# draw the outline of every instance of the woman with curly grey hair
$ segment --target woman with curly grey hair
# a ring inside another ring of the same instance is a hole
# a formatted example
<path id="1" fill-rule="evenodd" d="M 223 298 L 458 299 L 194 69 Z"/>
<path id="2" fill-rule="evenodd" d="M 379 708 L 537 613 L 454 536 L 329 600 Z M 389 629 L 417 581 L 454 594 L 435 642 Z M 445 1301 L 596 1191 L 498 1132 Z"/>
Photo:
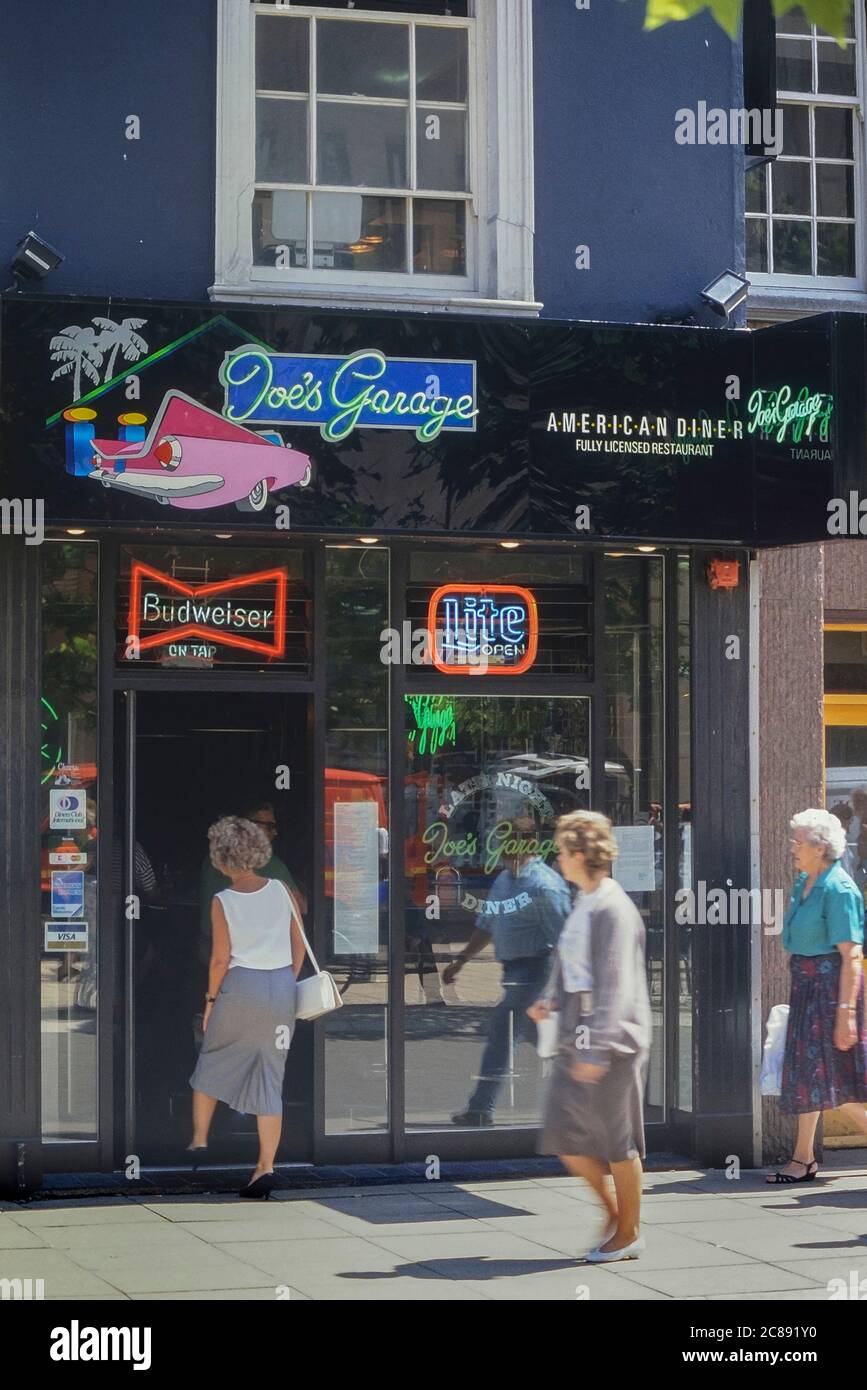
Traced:
<path id="1" fill-rule="evenodd" d="M 214 895 L 211 906 L 212 942 L 207 996 L 203 1019 L 204 1041 L 190 1084 L 193 1088 L 193 1136 L 188 1151 L 192 1157 L 205 1150 L 212 1117 L 220 1099 L 238 1112 L 256 1114 L 260 1155 L 250 1182 L 238 1195 L 251 1198 L 267 1198 L 275 1182 L 273 1167 L 282 1129 L 282 1089 L 286 1058 L 294 1029 L 296 980 L 306 953 L 297 907 L 287 886 L 279 879 L 265 879 L 256 873 L 271 857 L 271 845 L 260 826 L 239 817 L 225 817 L 209 827 L 210 861 L 231 880 L 231 886 Z"/>
<path id="2" fill-rule="evenodd" d="M 527 1012 L 536 1023 L 556 1012 L 559 1017 L 559 1048 L 546 1104 L 540 1152 L 558 1154 L 567 1171 L 588 1181 L 607 1212 L 608 1226 L 601 1242 L 586 1258 L 596 1264 L 637 1258 L 644 1247 L 640 1232 L 642 1162 L 645 1153 L 643 1105 L 651 1032 L 651 1013 L 646 981 L 644 924 L 639 911 L 609 872 L 618 850 L 611 823 L 603 814 L 581 811 L 559 818 L 555 833 L 561 873 L 582 891 L 561 933 L 545 995 Z M 609 1171 L 614 1181 L 614 1197 L 608 1189 Z"/>
<path id="3" fill-rule="evenodd" d="M 799 872 L 784 920 L 783 946 L 790 954 L 791 992 L 780 1101 L 782 1111 L 798 1116 L 797 1142 L 791 1160 L 766 1180 L 773 1184 L 809 1182 L 815 1178 L 814 1140 L 819 1116 L 822 1110 L 841 1108 L 867 1134 L 867 1033 L 865 1029 L 863 968 L 864 903 L 860 890 L 841 864 L 847 841 L 840 820 L 824 809 L 809 809 L 792 817 L 791 855 Z"/>

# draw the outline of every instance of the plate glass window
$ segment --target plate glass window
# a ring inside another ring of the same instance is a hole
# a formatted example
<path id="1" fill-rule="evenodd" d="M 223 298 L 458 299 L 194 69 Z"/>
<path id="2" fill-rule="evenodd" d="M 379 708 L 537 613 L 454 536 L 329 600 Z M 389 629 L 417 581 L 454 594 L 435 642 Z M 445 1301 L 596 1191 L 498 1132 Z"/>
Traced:
<path id="1" fill-rule="evenodd" d="M 470 145 L 471 136 L 470 25 L 466 5 L 365 6 L 365 17 L 355 16 L 347 6 L 255 6 L 255 187 L 252 206 L 253 264 L 281 269 L 397 274 L 462 280 L 468 278 L 468 241 L 472 192 Z"/>

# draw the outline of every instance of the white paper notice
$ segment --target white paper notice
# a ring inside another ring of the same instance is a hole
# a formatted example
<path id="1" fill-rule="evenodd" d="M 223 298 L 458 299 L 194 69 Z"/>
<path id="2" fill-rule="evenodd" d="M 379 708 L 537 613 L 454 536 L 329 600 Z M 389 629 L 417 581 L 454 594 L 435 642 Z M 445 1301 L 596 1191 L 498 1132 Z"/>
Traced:
<path id="1" fill-rule="evenodd" d="M 357 802 L 337 802 L 334 806 L 334 954 L 339 955 L 376 954 L 379 946 L 379 818 L 377 805 L 370 801 Z"/>
<path id="2" fill-rule="evenodd" d="M 613 866 L 613 876 L 626 892 L 650 892 L 656 889 L 655 858 L 655 831 L 653 825 L 628 827 L 618 826 L 613 828 L 619 851 Z"/>

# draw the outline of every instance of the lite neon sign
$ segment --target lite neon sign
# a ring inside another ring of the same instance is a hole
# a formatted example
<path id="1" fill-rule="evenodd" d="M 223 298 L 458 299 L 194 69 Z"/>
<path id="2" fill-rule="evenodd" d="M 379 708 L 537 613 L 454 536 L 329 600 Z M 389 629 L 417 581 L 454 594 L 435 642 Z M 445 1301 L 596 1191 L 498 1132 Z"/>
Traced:
<path id="1" fill-rule="evenodd" d="M 288 571 L 282 567 L 206 584 L 187 584 L 140 562 L 131 565 L 128 637 L 135 640 L 133 650 L 142 651 L 194 637 L 274 658 L 284 657 L 286 644 L 286 602 Z"/>
<path id="2" fill-rule="evenodd" d="M 797 444 L 806 433 L 808 439 L 813 438 L 813 430 L 817 426 L 817 438 L 822 441 L 829 440 L 830 422 L 834 407 L 834 397 L 830 394 L 812 392 L 806 385 L 795 394 L 791 386 L 785 385 L 776 390 L 755 389 L 747 401 L 748 433 L 759 431 L 766 435 L 773 434 L 776 441 L 782 443 L 788 437 Z"/>
<path id="3" fill-rule="evenodd" d="M 484 674 L 517 675 L 529 669 L 534 663 L 538 647 L 538 611 L 534 596 L 528 589 L 509 585 L 487 585 L 483 586 L 445 585 L 437 589 L 431 597 L 428 613 L 428 626 L 433 664 L 441 671 L 451 674 L 480 675 Z"/>
<path id="4" fill-rule="evenodd" d="M 220 380 L 225 389 L 224 416 L 235 422 L 252 421 L 273 424 L 319 425 L 322 437 L 330 442 L 341 442 L 355 429 L 367 427 L 414 430 L 419 441 L 432 442 L 444 431 L 473 431 L 478 413 L 476 406 L 476 365 L 474 361 L 388 358 L 376 349 L 363 349 L 346 357 L 272 353 L 257 347 L 244 347 L 226 355 L 220 370 Z"/>

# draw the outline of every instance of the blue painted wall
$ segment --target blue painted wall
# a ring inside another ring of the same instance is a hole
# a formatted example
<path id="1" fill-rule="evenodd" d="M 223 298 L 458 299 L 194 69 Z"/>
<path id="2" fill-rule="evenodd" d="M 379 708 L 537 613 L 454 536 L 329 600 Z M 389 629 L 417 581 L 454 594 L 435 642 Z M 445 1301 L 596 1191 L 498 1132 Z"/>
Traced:
<path id="1" fill-rule="evenodd" d="M 5 0 L 0 70 L 0 259 L 8 264 L 17 241 L 30 226 L 65 253 L 66 261 L 46 282 L 45 292 L 204 300 L 214 277 L 214 208 L 216 11 L 214 0 L 27 0 Z M 573 0 L 534 0 L 536 157 L 536 291 L 550 317 L 643 320 L 696 308 L 701 322 L 722 322 L 698 306 L 697 292 L 713 275 L 742 258 L 742 188 L 738 152 L 725 147 L 680 147 L 674 141 L 675 111 L 704 99 L 712 106 L 740 105 L 740 53 L 714 24 L 700 19 L 645 35 L 641 27 L 645 0 L 591 0 L 588 11 L 577 11 Z M 575 247 L 579 242 L 590 245 L 591 270 L 575 270 Z M 125 120 L 132 113 L 141 119 L 141 140 L 125 139 Z"/>
<path id="2" fill-rule="evenodd" d="M 547 315 L 652 322 L 657 315 L 692 307 L 698 321 L 718 325 L 723 321 L 700 305 L 697 292 L 725 268 L 742 268 L 744 250 L 742 154 L 726 146 L 680 146 L 675 141 L 675 112 L 700 101 L 728 110 L 742 105 L 741 51 L 712 20 L 701 18 L 675 23 L 649 33 L 642 29 L 646 0 L 590 0 L 590 9 L 577 11 L 574 0 L 534 0 L 537 251 L 534 287 Z M 575 270 L 575 246 L 590 246 L 590 270 Z"/>

